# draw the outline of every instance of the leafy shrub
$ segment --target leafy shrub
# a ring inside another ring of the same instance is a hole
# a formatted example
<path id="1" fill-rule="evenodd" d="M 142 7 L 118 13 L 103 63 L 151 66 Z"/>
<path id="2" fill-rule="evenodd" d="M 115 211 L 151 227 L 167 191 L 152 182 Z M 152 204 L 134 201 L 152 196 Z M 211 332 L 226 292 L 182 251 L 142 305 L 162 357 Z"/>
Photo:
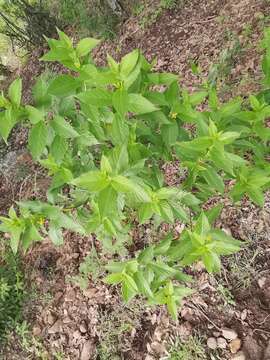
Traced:
<path id="1" fill-rule="evenodd" d="M 23 275 L 20 268 L 20 265 L 16 257 L 9 250 L 7 251 L 3 250 L 3 254 L 1 254 L 0 259 L 0 343 L 4 340 L 7 333 L 9 331 L 22 319 L 22 306 L 24 298 L 24 288 Z"/>
<path id="2" fill-rule="evenodd" d="M 7 97 L 0 97 L 0 106 L 5 110 L 0 113 L 0 133 L 6 142 L 10 132 L 16 122 L 23 121 L 30 128 L 28 146 L 33 158 L 47 169 L 52 178 L 47 203 L 36 200 L 21 202 L 16 210 L 10 208 L 9 217 L 1 217 L 0 230 L 11 233 L 11 247 L 15 254 L 20 247 L 26 251 L 34 241 L 41 240 L 43 236 L 49 236 L 56 246 L 63 244 L 62 230 L 66 229 L 83 234 L 95 233 L 105 252 L 122 255 L 121 261 L 108 262 L 106 269 L 110 274 L 104 280 L 110 284 L 121 284 L 123 297 L 126 302 L 138 294 L 145 296 L 150 304 L 166 304 L 173 317 L 177 318 L 177 307 L 183 298 L 193 292 L 182 284 L 191 279 L 182 271 L 184 267 L 201 260 L 209 272 L 220 271 L 220 257 L 240 250 L 241 243 L 212 225 L 222 209 L 221 204 L 205 212 L 201 211 L 201 204 L 212 196 L 229 192 L 232 199 L 236 201 L 247 195 L 255 204 L 262 206 L 264 202 L 264 192 L 270 185 L 269 150 L 270 129 L 265 126 L 265 121 L 270 115 L 270 107 L 267 103 L 268 93 L 267 88 L 258 95 L 251 95 L 247 104 L 242 98 L 236 98 L 226 103 L 220 103 L 215 88 L 206 82 L 199 91 L 190 94 L 178 85 L 178 78 L 175 74 L 153 72 L 153 67 L 137 49 L 129 53 L 118 63 L 108 54 L 108 67 L 102 68 L 96 67 L 88 53 L 98 44 L 97 40 L 90 38 L 83 39 L 74 47 L 72 40 L 59 30 L 59 40 L 48 39 L 50 51 L 42 57 L 42 61 L 58 61 L 78 76 L 60 75 L 49 81 L 41 77 L 33 88 L 34 106 L 21 104 L 22 83 L 19 78 L 10 85 Z M 185 224 L 185 229 L 177 239 L 170 234 L 159 242 L 153 242 L 130 258 L 127 253 L 133 217 L 142 225 L 152 219 L 157 227 L 163 222 L 174 224 L 177 219 Z M 187 168 L 187 177 L 180 186 L 166 186 L 159 163 L 178 158 L 182 166 Z M 263 60 L 263 69 L 267 87 L 270 74 L 270 30 L 265 30 L 266 53 Z M 165 87 L 163 92 L 159 91 L 160 86 Z"/>

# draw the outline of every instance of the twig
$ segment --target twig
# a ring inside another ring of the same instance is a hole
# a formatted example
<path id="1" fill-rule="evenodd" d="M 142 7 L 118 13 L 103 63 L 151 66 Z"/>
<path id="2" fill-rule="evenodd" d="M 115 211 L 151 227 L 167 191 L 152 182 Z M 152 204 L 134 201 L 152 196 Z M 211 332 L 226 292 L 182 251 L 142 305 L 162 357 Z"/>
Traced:
<path id="1" fill-rule="evenodd" d="M 201 308 L 197 306 L 192 302 L 192 303 L 191 307 L 190 305 L 188 305 L 192 308 L 199 311 L 204 318 L 214 326 L 217 330 L 221 331 L 221 328 L 217 325 L 205 314 L 203 310 L 199 309 Z"/>

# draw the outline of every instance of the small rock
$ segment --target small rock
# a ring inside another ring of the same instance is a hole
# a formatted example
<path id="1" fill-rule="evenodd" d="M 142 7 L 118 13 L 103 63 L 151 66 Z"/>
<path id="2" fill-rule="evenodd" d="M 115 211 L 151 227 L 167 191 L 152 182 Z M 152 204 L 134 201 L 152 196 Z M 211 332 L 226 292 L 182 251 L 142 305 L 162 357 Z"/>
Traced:
<path id="1" fill-rule="evenodd" d="M 238 352 L 236 355 L 235 354 L 231 360 L 246 360 L 245 354 L 241 351 L 242 352 Z"/>
<path id="2" fill-rule="evenodd" d="M 73 338 L 76 340 L 80 338 L 81 338 L 81 334 L 80 331 L 77 330 L 73 332 Z"/>
<path id="3" fill-rule="evenodd" d="M 214 337 L 210 337 L 209 339 L 208 337 L 207 343 L 207 347 L 213 350 L 215 350 L 217 347 L 217 341 Z"/>
<path id="4" fill-rule="evenodd" d="M 217 347 L 221 349 L 226 349 L 227 345 L 227 342 L 224 338 L 220 337 L 217 339 Z"/>
<path id="5" fill-rule="evenodd" d="M 95 351 L 95 347 L 92 341 L 88 340 L 90 341 L 86 341 L 83 346 L 82 349 L 80 357 L 80 360 L 88 360 L 93 359 L 93 358 Z"/>
<path id="6" fill-rule="evenodd" d="M 215 331 L 213 333 L 214 337 L 218 338 L 219 337 L 221 336 L 221 332 Z"/>
<path id="7" fill-rule="evenodd" d="M 239 338 L 235 338 L 237 339 L 232 340 L 229 345 L 231 353 L 236 354 L 239 350 L 241 347 L 241 340 Z"/>
<path id="8" fill-rule="evenodd" d="M 80 328 L 80 332 L 82 333 L 86 333 L 87 332 L 87 328 L 86 328 L 85 324 L 81 324 L 79 330 Z"/>
<path id="9" fill-rule="evenodd" d="M 229 340 L 233 340 L 237 338 L 238 336 L 236 332 L 237 331 L 232 330 L 234 329 L 229 329 L 225 328 L 223 329 L 222 330 L 222 334 L 225 339 Z"/>
<path id="10" fill-rule="evenodd" d="M 48 334 L 54 334 L 60 332 L 62 328 L 62 324 L 61 320 L 57 320 L 48 330 Z"/>
<path id="11" fill-rule="evenodd" d="M 267 278 L 265 277 L 261 277 L 263 278 L 258 279 L 258 284 L 260 288 L 264 288 Z"/>
<path id="12" fill-rule="evenodd" d="M 184 307 L 181 311 L 181 316 L 184 320 L 189 321 L 191 321 L 194 317 L 194 311 L 191 309 L 187 307 Z"/>
<path id="13" fill-rule="evenodd" d="M 247 309 L 244 309 L 241 314 L 241 320 L 244 321 L 246 320 L 247 316 Z"/>
<path id="14" fill-rule="evenodd" d="M 49 325 L 53 325 L 54 324 L 56 320 L 54 316 L 50 313 L 49 313 L 47 317 L 47 321 Z"/>
<path id="15" fill-rule="evenodd" d="M 39 336 L 40 335 L 42 331 L 40 327 L 38 326 L 34 326 L 32 332 L 34 336 Z"/>

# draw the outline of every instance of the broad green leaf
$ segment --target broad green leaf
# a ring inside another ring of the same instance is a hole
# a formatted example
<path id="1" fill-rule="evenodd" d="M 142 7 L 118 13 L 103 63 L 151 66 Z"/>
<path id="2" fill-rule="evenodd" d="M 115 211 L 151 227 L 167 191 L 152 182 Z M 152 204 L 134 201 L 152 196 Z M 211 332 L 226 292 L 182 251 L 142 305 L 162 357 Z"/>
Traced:
<path id="1" fill-rule="evenodd" d="M 46 146 L 48 135 L 48 129 L 46 125 L 43 121 L 40 121 L 32 127 L 29 135 L 28 142 L 28 146 L 31 153 L 34 159 L 39 159 L 42 154 L 43 153 Z"/>
<path id="2" fill-rule="evenodd" d="M 88 172 L 83 174 L 77 178 L 71 181 L 71 185 L 72 184 L 80 188 L 87 190 L 91 192 L 97 192 L 102 190 L 109 186 L 110 182 L 110 181 L 105 174 L 99 171 L 90 171 Z"/>
<path id="3" fill-rule="evenodd" d="M 132 52 L 124 56 L 121 61 L 120 66 L 120 73 L 123 78 L 125 78 L 129 76 L 129 75 L 135 67 L 138 61 L 139 57 L 139 50 L 133 50 Z"/>
<path id="4" fill-rule="evenodd" d="M 48 94 L 59 97 L 64 97 L 75 94 L 77 89 L 81 87 L 81 82 L 79 79 L 75 78 L 70 75 L 59 75 L 51 82 L 47 90 Z"/>
<path id="5" fill-rule="evenodd" d="M 153 84 L 160 85 L 164 84 L 169 86 L 170 85 L 173 83 L 178 81 L 179 80 L 179 76 L 174 74 L 168 73 L 151 73 L 147 75 L 148 81 Z"/>
<path id="6" fill-rule="evenodd" d="M 19 78 L 17 78 L 17 79 L 13 81 L 9 87 L 8 92 L 9 98 L 14 106 L 19 107 L 21 102 L 22 90 L 22 80 Z"/>
<path id="7" fill-rule="evenodd" d="M 50 152 L 53 157 L 57 163 L 59 163 L 63 160 L 68 149 L 68 145 L 66 139 L 60 136 L 61 135 L 56 135 L 52 143 L 50 148 Z"/>
<path id="8" fill-rule="evenodd" d="M 103 281 L 108 284 L 113 285 L 115 285 L 121 283 L 123 281 L 123 277 L 122 273 L 113 273 L 115 274 L 111 274 L 106 277 Z"/>
<path id="9" fill-rule="evenodd" d="M 88 37 L 81 40 L 79 42 L 76 48 L 77 55 L 80 57 L 85 56 L 93 50 L 100 42 L 100 40 Z"/>
<path id="10" fill-rule="evenodd" d="M 153 260 L 154 254 L 153 246 L 149 246 L 139 253 L 138 260 L 140 264 L 147 264 L 151 262 Z"/>
<path id="11" fill-rule="evenodd" d="M 151 203 L 143 203 L 139 208 L 138 212 L 139 220 L 141 224 L 148 220 L 153 216 L 154 212 L 153 208 Z"/>
<path id="12" fill-rule="evenodd" d="M 108 187 L 99 192 L 98 199 L 98 204 L 101 217 L 104 217 L 110 214 L 115 214 L 115 213 L 117 209 L 117 192 L 110 186 L 108 186 Z"/>
<path id="13" fill-rule="evenodd" d="M 112 102 L 114 109 L 115 107 L 116 112 L 123 116 L 127 112 L 129 107 L 128 105 L 129 97 L 127 92 L 123 89 L 119 89 L 115 91 L 112 96 Z"/>
<path id="14" fill-rule="evenodd" d="M 112 185 L 115 189 L 116 191 L 126 193 L 133 193 L 139 201 L 144 202 L 150 202 L 151 200 L 149 196 L 145 190 L 142 187 L 131 180 L 123 176 L 119 175 L 113 178 L 112 179 Z"/>
<path id="15" fill-rule="evenodd" d="M 173 223 L 174 221 L 174 216 L 173 211 L 169 203 L 168 202 L 163 200 L 159 204 L 160 211 L 162 219 L 170 223 Z"/>
<path id="16" fill-rule="evenodd" d="M 28 105 L 25 108 L 27 111 L 29 119 L 32 124 L 36 124 L 41 121 L 44 121 L 44 116 L 43 112 L 36 108 L 32 106 Z"/>
<path id="17" fill-rule="evenodd" d="M 48 236 L 49 234 L 49 237 L 55 246 L 59 246 L 63 245 L 64 241 L 62 232 L 61 228 L 57 227 L 53 222 L 50 222 Z"/>
<path id="18" fill-rule="evenodd" d="M 139 94 L 129 94 L 128 97 L 129 101 L 128 102 L 128 110 L 133 113 L 137 115 L 150 113 L 158 110 L 151 102 L 141 95 Z"/>
<path id="19" fill-rule="evenodd" d="M 246 191 L 250 198 L 253 202 L 261 207 L 263 207 L 264 203 L 264 195 L 262 191 L 258 188 L 254 186 L 249 186 Z"/>
<path id="20" fill-rule="evenodd" d="M 62 117 L 60 116 L 56 116 L 50 123 L 50 124 L 56 133 L 57 134 L 62 137 L 67 139 L 70 138 L 74 138 L 79 136 L 78 132 Z"/>
<path id="21" fill-rule="evenodd" d="M 201 173 L 206 182 L 212 187 L 218 191 L 222 194 L 224 193 L 225 186 L 223 180 L 219 174 L 213 168 L 209 167 L 207 167 L 206 170 Z"/>
<path id="22" fill-rule="evenodd" d="M 221 264 L 219 256 L 216 253 L 212 252 L 207 252 L 203 254 L 202 259 L 203 262 L 206 268 L 209 273 L 219 272 L 221 268 Z"/>
<path id="23" fill-rule="evenodd" d="M 134 274 L 134 279 L 139 290 L 142 294 L 149 298 L 151 298 L 153 297 L 153 293 L 147 280 L 144 273 L 142 271 L 138 271 L 138 272 Z"/>
<path id="24" fill-rule="evenodd" d="M 11 109 L 8 109 L 8 110 L 1 112 L 0 113 L 0 134 L 6 143 L 7 143 L 7 141 L 11 131 L 17 122 L 16 112 Z"/>

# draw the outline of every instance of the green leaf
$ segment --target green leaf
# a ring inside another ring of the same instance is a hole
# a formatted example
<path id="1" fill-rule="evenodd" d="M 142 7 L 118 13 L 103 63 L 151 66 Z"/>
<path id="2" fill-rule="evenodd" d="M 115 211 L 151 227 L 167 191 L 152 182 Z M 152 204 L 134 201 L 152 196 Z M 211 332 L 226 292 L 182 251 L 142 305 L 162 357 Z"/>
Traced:
<path id="1" fill-rule="evenodd" d="M 213 168 L 209 167 L 207 167 L 205 171 L 202 172 L 202 175 L 206 182 L 212 187 L 218 191 L 222 194 L 224 193 L 225 186 L 223 180 Z"/>
<path id="2" fill-rule="evenodd" d="M 153 246 L 149 246 L 139 253 L 138 259 L 139 263 L 143 264 L 147 264 L 151 262 L 153 259 L 154 255 Z"/>
<path id="3" fill-rule="evenodd" d="M 115 274 L 111 274 L 107 276 L 106 277 L 103 281 L 108 284 L 113 285 L 115 285 L 121 283 L 123 281 L 123 277 L 122 273 L 113 273 Z"/>
<path id="4" fill-rule="evenodd" d="M 60 116 L 56 116 L 53 121 L 50 122 L 50 124 L 56 133 L 57 134 L 62 137 L 67 139 L 70 138 L 74 138 L 79 136 L 78 132 L 62 117 Z"/>
<path id="5" fill-rule="evenodd" d="M 177 123 L 175 120 L 175 122 L 169 125 L 163 125 L 161 128 L 161 132 L 162 138 L 165 144 L 169 147 L 173 146 L 176 142 L 178 137 L 179 132 L 179 128 Z"/>
<path id="6" fill-rule="evenodd" d="M 8 110 L 1 112 L 0 113 L 0 134 L 3 138 L 6 143 L 11 131 L 15 125 L 17 121 L 16 114 L 12 109 L 8 109 Z"/>
<path id="7" fill-rule="evenodd" d="M 153 298 L 153 293 L 147 280 L 144 273 L 142 271 L 138 271 L 138 272 L 134 274 L 134 279 L 139 290 L 142 294 L 149 298 Z"/>
<path id="8" fill-rule="evenodd" d="M 17 78 L 17 79 L 13 81 L 9 87 L 8 92 L 9 98 L 14 106 L 19 107 L 21 102 L 22 90 L 22 80 L 19 78 Z"/>
<path id="9" fill-rule="evenodd" d="M 102 190 L 109 186 L 110 182 L 105 174 L 99 171 L 90 171 L 88 172 L 83 174 L 77 178 L 71 181 L 71 185 L 72 184 L 80 188 L 87 190 L 91 192 L 97 192 Z"/>
<path id="10" fill-rule="evenodd" d="M 206 268 L 209 273 L 219 272 L 221 268 L 221 264 L 219 256 L 216 253 L 212 252 L 207 252 L 203 254 L 202 259 L 203 262 Z"/>
<path id="11" fill-rule="evenodd" d="M 88 37 L 81 40 L 79 42 L 76 48 L 77 55 L 80 57 L 85 56 L 93 50 L 100 42 L 100 40 Z"/>
<path id="12" fill-rule="evenodd" d="M 135 293 L 138 292 L 138 288 L 136 283 L 133 278 L 129 275 L 125 273 L 122 274 L 123 278 L 123 281 L 130 290 Z"/>
<path id="13" fill-rule="evenodd" d="M 81 82 L 79 79 L 75 78 L 70 75 L 59 75 L 51 82 L 47 90 L 48 94 L 59 97 L 64 97 L 75 94 L 77 89 L 81 87 Z"/>
<path id="14" fill-rule="evenodd" d="M 139 221 L 141 224 L 148 220 L 153 216 L 154 212 L 153 208 L 151 203 L 143 203 L 139 208 L 138 212 L 139 220 Z"/>
<path id="15" fill-rule="evenodd" d="M 168 73 L 149 73 L 151 74 L 147 74 L 148 81 L 153 84 L 160 85 L 164 84 L 169 86 L 173 83 L 178 81 L 179 80 L 179 76 L 174 74 Z"/>
<path id="16" fill-rule="evenodd" d="M 126 193 L 133 193 L 139 201 L 144 202 L 150 202 L 151 200 L 149 196 L 145 190 L 142 187 L 131 180 L 123 176 L 120 175 L 113 178 L 112 179 L 112 185 L 115 189 L 116 191 Z"/>
<path id="17" fill-rule="evenodd" d="M 166 239 L 162 240 L 159 244 L 154 247 L 154 254 L 157 255 L 165 255 L 169 249 L 172 241 L 172 237 L 170 234 Z"/>
<path id="18" fill-rule="evenodd" d="M 108 187 L 104 189 L 99 193 L 98 198 L 98 203 L 100 214 L 102 218 L 109 215 L 110 214 L 115 214 L 115 213 L 117 209 L 117 192 L 110 186 L 108 186 Z"/>
<path id="19" fill-rule="evenodd" d="M 32 127 L 32 128 L 29 135 L 28 144 L 29 149 L 34 159 L 39 159 L 42 154 L 46 146 L 48 135 L 48 131 L 47 127 L 43 121 L 41 121 Z"/>
<path id="20" fill-rule="evenodd" d="M 171 207 L 167 201 L 161 201 L 159 204 L 159 205 L 161 216 L 164 220 L 170 223 L 174 223 L 174 216 L 173 211 Z"/>
<path id="21" fill-rule="evenodd" d="M 129 101 L 128 102 L 128 110 L 133 113 L 137 115 L 150 113 L 158 110 L 151 102 L 141 95 L 139 94 L 129 94 L 128 97 Z"/>
<path id="22" fill-rule="evenodd" d="M 41 121 L 44 121 L 44 116 L 43 112 L 36 108 L 32 106 L 28 105 L 25 108 L 27 112 L 29 119 L 32 124 L 36 124 Z"/>
<path id="23" fill-rule="evenodd" d="M 167 307 L 170 314 L 174 320 L 177 320 L 178 316 L 177 305 L 175 299 L 175 297 L 173 296 L 169 296 L 167 299 Z"/>
<path id="24" fill-rule="evenodd" d="M 112 173 L 112 168 L 108 158 L 104 155 L 102 155 L 101 159 L 100 168 L 102 172 L 111 173 Z"/>
<path id="25" fill-rule="evenodd" d="M 68 149 L 68 145 L 65 139 L 59 135 L 56 135 L 52 143 L 50 148 L 50 152 L 53 157 L 57 163 L 61 163 L 62 159 L 63 160 L 66 153 Z"/>
<path id="26" fill-rule="evenodd" d="M 128 105 L 129 97 L 127 91 L 123 89 L 117 89 L 113 94 L 112 98 L 112 102 L 113 106 L 118 113 L 123 116 L 127 112 L 129 107 Z"/>
<path id="27" fill-rule="evenodd" d="M 201 212 L 201 213 L 199 217 L 196 222 L 194 229 L 194 231 L 201 235 L 203 235 L 210 231 L 211 228 L 207 217 L 204 213 L 205 212 Z"/>
<path id="28" fill-rule="evenodd" d="M 210 224 L 213 224 L 214 222 L 218 217 L 220 215 L 223 208 L 223 204 L 219 204 L 208 210 L 205 213 L 205 214 L 207 217 Z"/>
<path id="29" fill-rule="evenodd" d="M 248 195 L 253 202 L 261 207 L 263 207 L 264 203 L 264 195 L 262 191 L 258 188 L 254 186 L 249 186 L 246 191 Z"/>
<path id="30" fill-rule="evenodd" d="M 121 61 L 120 66 L 120 73 L 123 78 L 124 78 L 128 77 L 135 67 L 138 61 L 139 57 L 139 50 L 135 49 L 137 50 L 134 50 L 130 53 L 124 56 Z"/>
<path id="31" fill-rule="evenodd" d="M 53 222 L 50 222 L 48 236 L 49 234 L 49 237 L 55 246 L 59 246 L 63 245 L 64 241 L 62 232 L 61 228 L 57 227 Z"/>

